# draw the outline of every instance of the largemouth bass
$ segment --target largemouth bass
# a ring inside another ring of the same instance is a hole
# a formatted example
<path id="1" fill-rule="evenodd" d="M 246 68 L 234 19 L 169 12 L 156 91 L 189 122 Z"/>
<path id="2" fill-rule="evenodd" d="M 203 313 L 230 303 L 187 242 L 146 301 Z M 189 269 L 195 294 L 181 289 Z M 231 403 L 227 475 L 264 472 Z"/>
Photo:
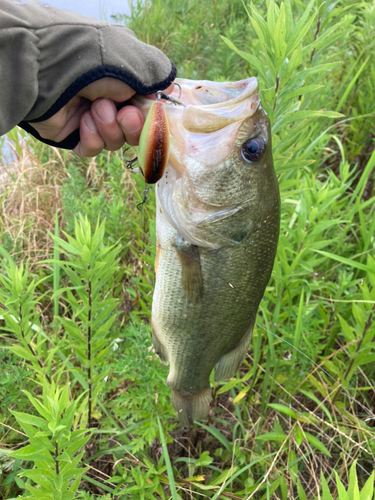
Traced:
<path id="1" fill-rule="evenodd" d="M 280 203 L 278 184 L 273 165 L 269 119 L 260 104 L 257 79 L 251 78 L 239 82 L 222 83 L 176 79 L 181 88 L 181 99 L 185 107 L 166 102 L 165 110 L 169 125 L 170 143 L 169 160 L 163 176 L 156 184 L 157 216 L 156 220 L 157 246 L 155 266 L 157 276 L 152 308 L 153 345 L 158 356 L 171 366 L 167 383 L 172 388 L 172 401 L 181 424 L 188 425 L 207 416 L 211 399 L 210 374 L 215 367 L 215 381 L 226 380 L 235 375 L 247 352 L 259 304 L 271 274 L 279 235 Z M 137 104 L 146 117 L 152 102 L 140 97 Z M 177 88 L 172 96 L 179 97 Z"/>

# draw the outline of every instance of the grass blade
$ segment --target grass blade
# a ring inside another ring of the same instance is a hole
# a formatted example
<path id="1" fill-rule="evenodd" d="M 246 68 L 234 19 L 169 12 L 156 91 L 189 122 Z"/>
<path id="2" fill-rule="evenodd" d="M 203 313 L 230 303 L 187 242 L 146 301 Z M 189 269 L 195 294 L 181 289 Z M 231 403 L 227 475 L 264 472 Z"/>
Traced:
<path id="1" fill-rule="evenodd" d="M 178 500 L 178 497 L 175 484 L 174 476 L 170 459 L 165 439 L 162 427 L 160 421 L 159 417 L 157 417 L 159 430 L 163 453 L 164 458 L 167 470 L 167 473 L 169 481 L 170 491 L 171 489 L 172 500 Z"/>

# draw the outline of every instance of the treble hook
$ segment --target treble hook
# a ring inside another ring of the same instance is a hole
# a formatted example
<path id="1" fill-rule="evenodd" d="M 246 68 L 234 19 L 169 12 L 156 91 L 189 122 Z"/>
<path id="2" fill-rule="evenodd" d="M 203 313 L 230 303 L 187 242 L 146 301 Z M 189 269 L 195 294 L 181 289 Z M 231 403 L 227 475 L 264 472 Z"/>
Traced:
<path id="1" fill-rule="evenodd" d="M 142 202 L 140 202 L 137 206 L 137 210 L 139 210 L 141 212 L 143 210 L 143 206 L 146 202 L 148 198 L 148 194 L 151 188 L 146 188 L 144 191 L 143 195 L 144 195 Z"/>
<path id="2" fill-rule="evenodd" d="M 126 151 L 127 151 L 131 148 L 126 148 L 123 153 L 123 159 L 126 165 L 126 168 L 130 170 L 133 170 L 134 168 L 134 164 L 137 162 L 138 158 L 139 157 L 136 157 L 132 159 L 128 160 L 125 156 Z"/>
<path id="3" fill-rule="evenodd" d="M 179 94 L 178 99 L 180 99 L 182 94 L 182 89 L 180 84 L 176 83 L 173 84 L 176 85 L 179 89 Z"/>

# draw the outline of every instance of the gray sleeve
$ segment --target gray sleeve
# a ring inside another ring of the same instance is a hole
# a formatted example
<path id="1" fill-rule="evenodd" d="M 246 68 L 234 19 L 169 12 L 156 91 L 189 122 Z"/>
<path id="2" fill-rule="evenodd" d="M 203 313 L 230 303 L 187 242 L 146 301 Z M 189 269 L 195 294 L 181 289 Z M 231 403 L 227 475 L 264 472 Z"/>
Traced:
<path id="1" fill-rule="evenodd" d="M 167 88 L 176 77 L 176 69 L 172 62 L 158 49 L 139 41 L 132 31 L 119 25 L 99 21 L 70 12 L 60 11 L 52 7 L 34 2 L 7 0 L 1 0 L 0 5 L 0 136 L 18 124 L 27 130 L 29 122 L 42 121 L 50 117 L 58 111 L 85 86 L 103 77 L 117 78 L 130 86 L 138 93 L 144 95 Z"/>

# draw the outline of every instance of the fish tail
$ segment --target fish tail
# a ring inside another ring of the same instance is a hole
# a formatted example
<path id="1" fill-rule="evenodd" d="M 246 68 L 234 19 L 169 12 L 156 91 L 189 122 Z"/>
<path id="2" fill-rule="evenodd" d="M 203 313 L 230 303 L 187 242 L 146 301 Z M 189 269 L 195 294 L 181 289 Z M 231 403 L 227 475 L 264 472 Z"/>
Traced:
<path id="1" fill-rule="evenodd" d="M 251 339 L 253 327 L 253 324 L 243 337 L 237 347 L 231 351 L 222 356 L 219 360 L 216 366 L 214 379 L 217 381 L 224 381 L 234 377 L 237 371 L 246 355 Z"/>
<path id="2" fill-rule="evenodd" d="M 177 413 L 180 424 L 188 427 L 192 426 L 194 421 L 206 418 L 208 416 L 209 408 L 212 399 L 211 392 L 211 388 L 205 389 L 198 394 L 194 395 L 184 396 L 176 389 L 172 388 L 172 401 L 174 408 Z"/>

